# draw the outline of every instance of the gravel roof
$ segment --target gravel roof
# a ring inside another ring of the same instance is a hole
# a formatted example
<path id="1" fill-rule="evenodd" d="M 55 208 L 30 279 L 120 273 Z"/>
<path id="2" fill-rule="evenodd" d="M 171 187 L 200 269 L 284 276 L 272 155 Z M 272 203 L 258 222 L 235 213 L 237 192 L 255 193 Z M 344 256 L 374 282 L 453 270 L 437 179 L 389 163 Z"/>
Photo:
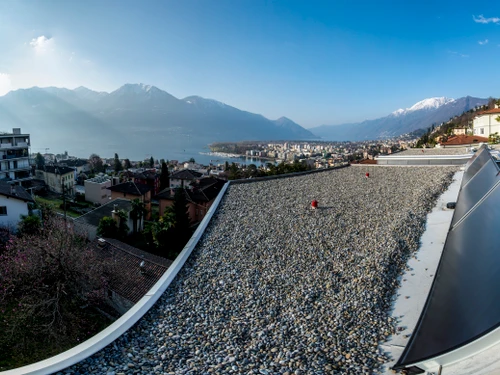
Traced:
<path id="1" fill-rule="evenodd" d="M 373 374 L 387 359 L 379 345 L 396 332 L 396 318 L 390 317 L 390 309 L 398 283 L 398 277 L 406 266 L 406 261 L 419 246 L 419 238 L 425 227 L 426 214 L 433 206 L 435 199 L 448 185 L 457 167 L 365 167 L 339 169 L 290 178 L 231 185 L 201 240 L 183 268 L 155 306 L 135 327 L 113 345 L 76 366 L 72 370 L 95 374 L 111 371 L 120 372 L 140 364 L 146 373 L 232 374 Z M 310 206 L 313 199 L 319 200 L 319 209 L 313 210 Z"/>

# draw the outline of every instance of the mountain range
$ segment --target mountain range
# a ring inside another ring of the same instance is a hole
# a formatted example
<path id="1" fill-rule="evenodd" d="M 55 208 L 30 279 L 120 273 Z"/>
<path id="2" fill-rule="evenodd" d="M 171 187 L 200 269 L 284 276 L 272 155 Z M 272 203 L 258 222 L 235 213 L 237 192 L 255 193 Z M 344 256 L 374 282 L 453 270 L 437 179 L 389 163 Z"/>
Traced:
<path id="1" fill-rule="evenodd" d="M 325 140 L 347 141 L 345 140 L 356 141 L 388 138 L 412 132 L 419 129 L 426 128 L 434 124 L 438 125 L 443 122 L 447 121 L 451 118 L 475 107 L 483 105 L 488 103 L 488 99 L 484 99 L 467 96 L 458 99 L 454 99 L 442 97 L 428 98 L 416 103 L 412 107 L 404 109 L 399 109 L 384 117 L 372 120 L 367 120 L 360 123 L 355 123 L 336 125 L 323 125 L 318 127 L 310 128 L 311 132 Z"/>
<path id="2" fill-rule="evenodd" d="M 270 120 L 261 115 L 241 110 L 218 101 L 195 96 L 179 99 L 154 86 L 141 84 L 126 84 L 111 93 L 94 91 L 82 86 L 73 90 L 53 87 L 42 88 L 36 87 L 12 91 L 0 98 L 0 123 L 4 132 L 16 127 L 31 135 L 34 152 L 48 148 L 57 152 L 68 150 L 78 156 L 87 156 L 94 151 L 108 157 L 116 153 L 138 160 L 152 154 L 158 157 L 181 158 L 186 149 L 199 151 L 214 141 L 266 140 L 367 140 L 400 135 L 441 122 L 479 105 L 486 104 L 488 99 L 468 97 L 458 99 L 438 98 L 425 99 L 409 108 L 397 110 L 385 117 L 354 124 L 327 125 L 306 129 L 286 117 Z"/>
<path id="3" fill-rule="evenodd" d="M 131 150 L 148 150 L 135 152 L 134 158 L 142 158 L 148 154 L 163 155 L 188 149 L 200 150 L 208 144 L 215 141 L 315 139 L 312 133 L 289 119 L 282 117 L 276 120 L 270 120 L 261 115 L 241 110 L 215 100 L 195 96 L 179 99 L 154 86 L 139 84 L 126 84 L 111 93 L 97 92 L 81 86 L 73 90 L 55 87 L 22 89 L 10 92 L 0 98 L 0 123 L 5 131 L 13 127 L 21 127 L 22 131 L 31 134 L 32 142 L 45 148 L 69 150 L 83 156 L 92 152 L 98 152 L 104 155 L 112 156 L 114 152 L 130 155 Z"/>

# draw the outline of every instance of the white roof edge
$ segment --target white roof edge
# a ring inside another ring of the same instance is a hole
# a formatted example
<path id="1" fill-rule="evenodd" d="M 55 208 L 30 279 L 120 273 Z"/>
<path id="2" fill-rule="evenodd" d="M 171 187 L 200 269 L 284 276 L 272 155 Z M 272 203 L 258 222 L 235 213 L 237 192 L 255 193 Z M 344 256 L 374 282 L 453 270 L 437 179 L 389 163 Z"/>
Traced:
<path id="1" fill-rule="evenodd" d="M 187 260 L 203 234 L 228 187 L 230 183 L 226 183 L 195 232 L 182 251 L 156 284 L 148 291 L 144 297 L 122 316 L 112 324 L 105 329 L 84 342 L 64 352 L 49 358 L 32 364 L 6 371 L 0 372 L 1 375 L 17 375 L 21 374 L 38 375 L 42 375 L 57 372 L 75 364 L 89 357 L 113 342 L 129 329 L 144 316 L 160 297 L 174 279 Z"/>

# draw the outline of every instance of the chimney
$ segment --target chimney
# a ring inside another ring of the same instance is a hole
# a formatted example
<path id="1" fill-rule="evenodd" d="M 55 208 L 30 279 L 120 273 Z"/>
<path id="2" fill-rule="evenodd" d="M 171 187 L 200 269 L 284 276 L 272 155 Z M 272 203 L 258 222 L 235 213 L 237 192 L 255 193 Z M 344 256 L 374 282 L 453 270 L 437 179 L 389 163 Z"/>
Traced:
<path id="1" fill-rule="evenodd" d="M 115 203 L 113 206 L 113 211 L 111 212 L 113 220 L 115 220 L 115 221 L 119 226 L 120 217 L 119 219 L 117 206 Z"/>

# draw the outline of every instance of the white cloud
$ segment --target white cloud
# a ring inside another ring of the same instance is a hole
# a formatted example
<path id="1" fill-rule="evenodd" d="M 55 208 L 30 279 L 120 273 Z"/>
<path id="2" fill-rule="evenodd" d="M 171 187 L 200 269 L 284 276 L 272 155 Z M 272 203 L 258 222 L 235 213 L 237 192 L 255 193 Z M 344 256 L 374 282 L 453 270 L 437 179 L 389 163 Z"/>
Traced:
<path id="1" fill-rule="evenodd" d="M 480 17 L 475 17 L 473 14 L 473 18 L 474 22 L 479 23 L 485 24 L 492 23 L 499 24 L 500 22 L 500 18 L 498 17 L 494 17 L 486 18 L 482 15 L 478 16 Z"/>
<path id="2" fill-rule="evenodd" d="M 478 44 L 483 45 L 485 45 L 489 42 L 488 39 L 486 39 L 482 41 L 478 41 Z"/>
<path id="3" fill-rule="evenodd" d="M 0 74 L 0 96 L 2 96 L 9 92 L 12 88 L 12 86 L 11 79 L 9 74 L 1 73 Z"/>
<path id="4" fill-rule="evenodd" d="M 470 55 L 460 53 L 456 51 L 454 51 L 448 50 L 447 52 L 451 54 L 459 56 L 463 58 L 468 58 L 469 56 Z"/>
<path id="5" fill-rule="evenodd" d="M 11 56 L 9 61 L 3 62 L 0 68 L 0 96 L 12 90 L 36 86 L 43 87 L 51 86 L 72 88 L 82 86 L 104 89 L 102 83 L 108 80 L 97 60 L 80 50 L 77 45 L 66 44 L 65 35 L 49 35 L 39 32 L 19 43 L 15 56 Z"/>
<path id="6" fill-rule="evenodd" d="M 47 37 L 43 35 L 38 37 L 31 40 L 30 45 L 37 53 L 43 53 L 49 51 L 54 51 L 54 42 L 53 38 L 47 38 Z"/>

